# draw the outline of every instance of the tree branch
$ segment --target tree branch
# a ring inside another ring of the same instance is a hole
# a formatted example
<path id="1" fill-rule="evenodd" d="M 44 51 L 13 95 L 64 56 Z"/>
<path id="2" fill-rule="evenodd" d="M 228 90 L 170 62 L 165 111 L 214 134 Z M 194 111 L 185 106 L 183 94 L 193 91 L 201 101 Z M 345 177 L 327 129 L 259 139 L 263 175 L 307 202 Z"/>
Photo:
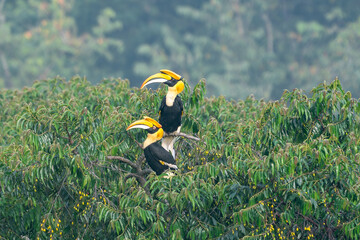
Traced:
<path id="1" fill-rule="evenodd" d="M 126 182 L 129 178 L 133 177 L 136 178 L 142 188 L 144 189 L 148 196 L 151 196 L 148 187 L 145 187 L 146 181 L 146 179 L 142 176 L 141 176 L 137 174 L 131 173 L 127 175 L 124 180 Z"/>
<path id="2" fill-rule="evenodd" d="M 143 155 L 138 158 L 138 159 L 135 163 L 128 159 L 120 156 L 107 156 L 106 158 L 110 160 L 118 160 L 131 166 L 136 172 L 137 173 L 128 173 L 125 177 L 124 182 L 126 182 L 129 178 L 133 177 L 136 178 L 141 187 L 145 190 L 148 195 L 150 196 L 150 192 L 148 188 L 145 186 L 146 182 L 146 181 L 145 177 L 153 171 L 150 168 L 142 170 L 141 166 L 145 160 L 145 156 Z M 174 133 L 166 136 L 177 136 L 189 139 L 196 141 L 200 141 L 200 138 L 190 135 L 183 133 Z M 133 136 L 127 132 L 128 136 L 133 140 L 135 141 L 138 146 L 142 149 L 144 149 L 142 145 L 142 144 L 135 140 Z"/>
<path id="3" fill-rule="evenodd" d="M 106 158 L 110 160 L 120 160 L 120 161 L 129 165 L 135 169 L 138 169 L 138 165 L 130 160 L 123 157 L 117 156 L 107 156 Z"/>
<path id="4" fill-rule="evenodd" d="M 302 213 L 298 212 L 296 213 L 308 221 L 312 222 L 315 226 L 316 224 L 316 228 L 317 227 L 320 225 L 312 219 L 308 217 L 303 215 Z"/>
<path id="5" fill-rule="evenodd" d="M 200 141 L 200 138 L 190 135 L 180 132 L 180 133 L 167 134 L 166 136 L 177 136 L 186 138 L 192 140 L 196 141 Z"/>
<path id="6" fill-rule="evenodd" d="M 142 164 L 146 159 L 144 155 L 143 155 L 140 157 L 139 158 L 136 163 L 138 166 L 141 166 Z"/>
<path id="7" fill-rule="evenodd" d="M 146 182 L 146 178 L 145 177 L 152 172 L 152 170 L 148 168 L 143 170 L 141 167 L 142 164 L 145 159 L 146 158 L 142 155 L 137 161 L 136 163 L 135 163 L 128 159 L 120 156 L 107 156 L 106 158 L 110 160 L 118 160 L 131 166 L 136 172 L 137 173 L 128 173 L 125 177 L 124 182 L 126 183 L 127 180 L 132 177 L 136 178 L 136 179 L 140 185 L 145 191 L 149 196 L 151 196 L 148 187 L 145 186 Z"/>
<path id="8" fill-rule="evenodd" d="M 129 173 L 129 174 L 125 176 L 124 181 L 126 184 L 126 181 L 132 177 L 136 178 L 138 178 L 136 179 L 141 178 L 138 174 L 133 173 Z"/>
<path id="9" fill-rule="evenodd" d="M 144 176 L 151 173 L 152 172 L 154 171 L 149 168 L 148 168 L 146 169 L 145 169 L 140 172 L 139 171 L 139 175 Z"/>

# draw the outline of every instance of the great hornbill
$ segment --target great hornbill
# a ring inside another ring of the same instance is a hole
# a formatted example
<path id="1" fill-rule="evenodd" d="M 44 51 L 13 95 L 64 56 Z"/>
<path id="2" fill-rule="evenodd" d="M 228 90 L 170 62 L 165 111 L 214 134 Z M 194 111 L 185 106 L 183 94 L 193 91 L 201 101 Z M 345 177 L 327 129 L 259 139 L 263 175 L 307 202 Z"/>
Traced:
<path id="1" fill-rule="evenodd" d="M 145 86 L 152 83 L 163 83 L 168 85 L 168 91 L 166 95 L 162 100 L 159 110 L 159 121 L 163 128 L 166 134 L 162 141 L 162 147 L 171 152 L 175 159 L 175 152 L 174 147 L 175 137 L 170 135 L 174 133 L 179 133 L 181 128 L 181 119 L 183 112 L 183 105 L 181 99 L 178 95 L 182 92 L 184 88 L 184 84 L 183 79 L 180 75 L 170 70 L 163 69 L 159 71 L 161 72 L 150 76 L 142 83 L 141 89 Z"/>
<path id="2" fill-rule="evenodd" d="M 161 125 L 155 120 L 149 117 L 144 117 L 144 119 L 133 122 L 126 130 L 129 130 L 135 128 L 139 128 L 147 130 L 148 134 L 146 139 L 143 144 L 145 158 L 150 167 L 155 171 L 157 175 L 159 175 L 168 169 L 177 170 L 178 168 L 174 159 L 171 153 L 164 149 L 158 142 L 158 141 L 162 139 L 163 135 L 163 130 Z"/>

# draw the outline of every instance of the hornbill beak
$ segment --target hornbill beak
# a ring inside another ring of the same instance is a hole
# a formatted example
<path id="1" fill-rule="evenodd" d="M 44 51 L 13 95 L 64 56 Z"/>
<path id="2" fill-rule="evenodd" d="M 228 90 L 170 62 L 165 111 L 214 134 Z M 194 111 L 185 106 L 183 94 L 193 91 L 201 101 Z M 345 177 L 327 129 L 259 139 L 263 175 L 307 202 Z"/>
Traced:
<path id="1" fill-rule="evenodd" d="M 184 79 L 178 74 L 170 70 L 164 69 L 160 70 L 160 73 L 155 73 L 157 74 L 152 75 L 146 79 L 143 83 L 141 87 L 141 89 L 147 85 L 153 83 L 168 83 L 172 80 L 174 80 L 179 81 Z"/>
<path id="2" fill-rule="evenodd" d="M 159 140 L 162 139 L 164 132 L 161 125 L 155 120 L 149 117 L 144 117 L 144 119 L 140 120 L 138 120 L 129 125 L 126 130 L 129 130 L 134 128 L 138 128 L 147 130 L 148 134 L 148 138 L 149 138 L 154 142 Z"/>
<path id="3" fill-rule="evenodd" d="M 147 85 L 153 83 L 163 83 L 171 80 L 171 76 L 161 73 L 157 73 L 153 75 L 152 75 L 146 79 L 143 83 L 141 87 L 141 89 Z"/>
<path id="4" fill-rule="evenodd" d="M 170 70 L 164 69 L 160 70 L 161 73 L 166 74 L 170 76 L 176 80 L 182 80 L 182 79 L 181 75 L 178 74 Z"/>
<path id="5" fill-rule="evenodd" d="M 129 130 L 135 128 L 146 129 L 152 129 L 157 130 L 155 129 L 160 129 L 162 128 L 161 124 L 160 124 L 155 120 L 149 117 L 144 117 L 144 119 L 138 120 L 129 125 L 126 130 L 128 131 Z"/>

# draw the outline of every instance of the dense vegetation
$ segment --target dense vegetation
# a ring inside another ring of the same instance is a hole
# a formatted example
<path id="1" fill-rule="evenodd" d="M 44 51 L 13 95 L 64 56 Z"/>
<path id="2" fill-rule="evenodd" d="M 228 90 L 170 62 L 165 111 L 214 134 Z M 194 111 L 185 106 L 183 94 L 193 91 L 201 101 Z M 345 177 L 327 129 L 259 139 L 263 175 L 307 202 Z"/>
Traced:
<path id="1" fill-rule="evenodd" d="M 224 95 L 229 98 L 242 99 L 253 93 L 256 98 L 279 99 L 284 89 L 301 88 L 309 92 L 314 85 L 337 76 L 341 79 L 345 90 L 351 90 L 354 96 L 360 97 L 360 61 L 358 56 L 360 32 L 360 5 L 357 0 L 338 1 L 270 0 L 196 0 L 171 1 L 161 0 L 108 0 L 104 1 L 92 0 L 77 1 L 73 0 L 0 0 L 0 86 L 9 88 L 29 86 L 37 79 L 45 79 L 60 75 L 69 78 L 77 74 L 88 77 L 90 82 L 97 83 L 104 77 L 125 77 L 131 80 L 131 85 L 138 86 L 149 74 L 163 68 L 171 69 L 186 77 L 193 87 L 201 77 L 207 78 L 208 95 Z"/>
<path id="2" fill-rule="evenodd" d="M 167 239 L 324 239 L 358 239 L 360 235 L 360 181 L 359 177 L 360 139 L 360 102 L 342 89 L 338 78 L 330 84 L 319 84 L 307 97 L 302 90 L 285 91 L 279 100 L 268 102 L 251 98 L 241 101 L 228 101 L 223 97 L 205 98 L 205 81 L 200 81 L 192 91 L 187 85 L 182 95 L 185 110 L 182 132 L 201 138 L 199 142 L 184 138 L 177 140 L 177 163 L 180 169 L 175 176 L 169 179 L 153 174 L 139 176 L 140 172 L 149 167 L 143 162 L 142 151 L 134 141 L 143 141 L 146 134 L 142 131 L 134 131 L 128 134 L 125 130 L 129 124 L 145 115 L 156 118 L 161 98 L 165 93 L 165 87 L 155 91 L 130 88 L 127 80 L 105 80 L 94 87 L 86 79 L 75 77 L 68 81 L 59 78 L 36 82 L 30 87 L 19 90 L 0 90 L 0 239 Z"/>

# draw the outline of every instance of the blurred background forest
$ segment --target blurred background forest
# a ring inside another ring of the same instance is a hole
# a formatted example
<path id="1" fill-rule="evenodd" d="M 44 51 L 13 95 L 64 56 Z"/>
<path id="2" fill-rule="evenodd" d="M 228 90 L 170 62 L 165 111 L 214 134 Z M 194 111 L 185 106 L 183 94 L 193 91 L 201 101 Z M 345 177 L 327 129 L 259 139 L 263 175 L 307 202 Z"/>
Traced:
<path id="1" fill-rule="evenodd" d="M 11 88 L 19 88 L 31 85 L 34 80 L 51 78 L 57 75 L 68 78 L 77 74 L 85 76 L 93 83 L 97 83 L 104 78 L 114 77 L 128 78 L 133 86 L 139 86 L 146 77 L 164 68 L 171 69 L 183 75 L 192 86 L 201 78 L 207 78 L 208 95 L 224 95 L 229 98 L 244 98 L 253 93 L 256 98 L 275 99 L 280 97 L 284 89 L 302 88 L 308 91 L 324 80 L 331 82 L 337 75 L 346 90 L 351 90 L 354 97 L 360 97 L 360 5 L 357 0 L 338 1 L 332 0 L 311 1 L 307 0 L 227 0 L 189 0 L 177 1 L 155 0 L 108 0 L 104 1 L 92 0 L 0 0 L 0 87 Z"/>

